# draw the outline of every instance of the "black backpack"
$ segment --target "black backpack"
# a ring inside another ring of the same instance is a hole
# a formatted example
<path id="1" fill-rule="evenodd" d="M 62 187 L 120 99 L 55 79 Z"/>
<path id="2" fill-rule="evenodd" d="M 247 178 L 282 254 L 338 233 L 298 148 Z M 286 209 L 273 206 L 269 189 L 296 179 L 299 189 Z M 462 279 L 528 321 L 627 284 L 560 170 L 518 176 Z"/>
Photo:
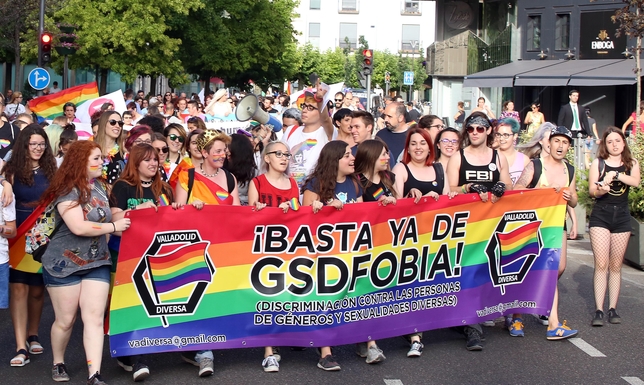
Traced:
<path id="1" fill-rule="evenodd" d="M 539 180 L 542 173 L 542 166 L 540 158 L 536 158 L 531 160 L 534 170 L 532 179 L 527 187 L 528 188 L 534 188 L 537 184 Z M 569 186 L 572 182 L 574 177 L 574 167 L 570 164 L 568 162 L 564 162 L 568 170 L 569 180 Z"/>

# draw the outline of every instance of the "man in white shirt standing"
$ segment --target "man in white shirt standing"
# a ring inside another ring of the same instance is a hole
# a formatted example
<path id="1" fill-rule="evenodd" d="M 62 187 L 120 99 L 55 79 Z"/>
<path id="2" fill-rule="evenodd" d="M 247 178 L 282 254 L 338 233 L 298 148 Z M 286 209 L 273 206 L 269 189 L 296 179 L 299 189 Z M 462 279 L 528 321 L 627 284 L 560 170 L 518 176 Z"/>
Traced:
<path id="1" fill-rule="evenodd" d="M 58 87 L 58 83 L 59 82 L 55 81 L 51 84 L 53 84 L 52 88 L 50 88 L 49 93 L 50 95 L 61 91 L 62 90 Z"/>
<path id="2" fill-rule="evenodd" d="M 579 93 L 576 89 L 569 92 L 569 103 L 562 106 L 559 112 L 557 124 L 559 126 L 566 126 L 572 133 L 574 139 L 581 133 L 584 137 L 592 134 L 591 133 L 589 123 L 584 108 L 578 104 L 579 97 Z"/>
<path id="3" fill-rule="evenodd" d="M 330 141 L 337 137 L 337 133 L 324 103 L 324 96 L 328 90 L 322 89 L 318 83 L 317 88 L 318 91 L 314 94 L 306 92 L 304 101 L 299 107 L 302 112 L 301 118 L 302 122 L 302 126 L 294 126 L 284 133 L 282 140 L 288 147 L 293 155 L 290 160 L 290 174 L 297 182 L 299 187 L 301 188 L 305 179 L 310 173 L 315 166 L 322 148 Z"/>

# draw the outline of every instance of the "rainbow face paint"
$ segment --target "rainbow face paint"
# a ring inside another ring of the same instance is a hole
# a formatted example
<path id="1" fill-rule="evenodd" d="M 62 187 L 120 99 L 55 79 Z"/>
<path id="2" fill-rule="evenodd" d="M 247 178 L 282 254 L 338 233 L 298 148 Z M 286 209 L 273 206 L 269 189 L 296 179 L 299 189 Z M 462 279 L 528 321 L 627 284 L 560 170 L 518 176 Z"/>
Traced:
<path id="1" fill-rule="evenodd" d="M 216 154 L 211 156 L 212 161 L 215 162 L 223 162 L 226 157 L 226 156 L 225 152 L 224 154 Z"/>
<path id="2" fill-rule="evenodd" d="M 97 230 L 101 230 L 102 228 L 102 226 L 98 225 L 92 225 L 92 228 Z"/>
<path id="3" fill-rule="evenodd" d="M 98 171 L 101 166 L 97 165 L 95 166 L 89 166 L 89 170 L 92 171 Z"/>

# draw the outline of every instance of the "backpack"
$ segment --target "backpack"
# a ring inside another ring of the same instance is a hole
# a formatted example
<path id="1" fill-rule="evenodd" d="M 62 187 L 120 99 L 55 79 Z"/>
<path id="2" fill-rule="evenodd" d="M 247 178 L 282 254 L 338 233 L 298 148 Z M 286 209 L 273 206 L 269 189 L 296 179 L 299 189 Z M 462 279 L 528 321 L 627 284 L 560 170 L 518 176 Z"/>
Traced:
<path id="1" fill-rule="evenodd" d="M 36 221 L 33 227 L 26 232 L 25 237 L 25 252 L 32 255 L 33 259 L 37 262 L 42 263 L 42 258 L 48 246 L 50 241 L 54 236 L 62 224 L 62 218 L 58 224 L 56 218 L 56 208 L 53 201 L 47 205 Z"/>
<path id="2" fill-rule="evenodd" d="M 539 180 L 542 173 L 542 166 L 540 158 L 536 158 L 531 160 L 533 164 L 534 168 L 533 176 L 527 188 L 534 188 L 537 184 Z M 568 170 L 569 180 L 569 185 L 571 184 L 574 177 L 574 167 L 570 164 L 568 162 L 564 162 Z"/>

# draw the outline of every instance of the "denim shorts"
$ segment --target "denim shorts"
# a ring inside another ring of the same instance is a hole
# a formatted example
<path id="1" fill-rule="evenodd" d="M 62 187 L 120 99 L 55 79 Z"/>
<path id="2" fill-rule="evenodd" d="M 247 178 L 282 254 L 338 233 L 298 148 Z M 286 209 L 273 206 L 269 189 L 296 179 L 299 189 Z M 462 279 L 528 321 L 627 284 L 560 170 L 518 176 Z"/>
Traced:
<path id="1" fill-rule="evenodd" d="M 9 305 L 9 263 L 0 264 L 0 309 L 7 309 Z"/>
<path id="2" fill-rule="evenodd" d="M 631 218 L 628 206 L 624 205 L 607 205 L 595 204 L 590 215 L 589 226 L 590 228 L 595 227 L 599 227 L 607 229 L 612 233 L 620 233 L 631 232 L 632 230 L 630 219 Z"/>
<path id="3" fill-rule="evenodd" d="M 50 287 L 73 286 L 81 283 L 81 281 L 87 279 L 92 280 L 103 281 L 109 285 L 111 280 L 110 273 L 110 265 L 106 265 L 95 268 L 76 272 L 64 278 L 53 277 L 46 269 L 42 268 L 44 282 L 46 287 Z"/>

